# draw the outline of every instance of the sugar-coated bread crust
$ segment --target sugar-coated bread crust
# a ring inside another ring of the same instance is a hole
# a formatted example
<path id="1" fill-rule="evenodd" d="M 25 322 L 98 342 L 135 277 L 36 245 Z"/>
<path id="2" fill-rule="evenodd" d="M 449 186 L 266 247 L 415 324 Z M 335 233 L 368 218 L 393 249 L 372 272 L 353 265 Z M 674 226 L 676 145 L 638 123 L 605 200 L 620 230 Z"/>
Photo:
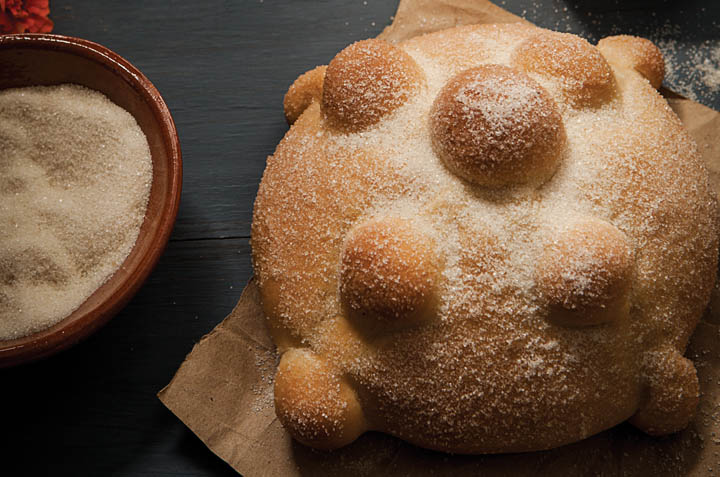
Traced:
<path id="1" fill-rule="evenodd" d="M 598 48 L 605 57 L 614 62 L 626 68 L 635 70 L 646 78 L 654 88 L 659 88 L 664 78 L 665 70 L 665 66 L 663 58 L 659 48 L 650 41 L 646 39 L 628 35 L 620 35 L 603 38 L 598 44 Z"/>
<path id="2" fill-rule="evenodd" d="M 376 320 L 383 333 L 394 322 L 406 327 L 411 320 L 421 320 L 435 313 L 437 281 L 440 265 L 432 239 L 425 236 L 406 220 L 394 218 L 383 218 L 362 223 L 348 234 L 343 250 L 340 267 L 339 289 L 341 300 L 346 306 L 348 318 L 353 319 L 359 328 L 374 328 Z"/>
<path id="3" fill-rule="evenodd" d="M 324 79 L 327 68 L 327 65 L 321 65 L 301 75 L 291 86 L 285 96 L 283 104 L 286 118 L 289 124 L 293 124 L 306 109 L 311 105 L 313 101 L 319 101 L 322 96 Z"/>
<path id="4" fill-rule="evenodd" d="M 307 445 L 321 449 L 331 449 L 351 442 L 365 431 L 363 414 L 354 390 L 334 373 L 324 361 L 312 353 L 301 348 L 294 348 L 284 353 L 276 373 L 274 390 L 276 411 L 279 418 L 289 427 L 295 430 L 294 437 Z"/>
<path id="5" fill-rule="evenodd" d="M 492 187 L 503 187 L 544 182 L 554 173 L 565 146 L 565 133 L 560 114 L 554 101 L 543 88 L 523 72 L 502 65 L 483 65 L 460 72 L 449 80 L 436 97 L 430 116 L 430 131 L 436 153 L 454 173 L 477 185 Z"/>
<path id="6" fill-rule="evenodd" d="M 422 82 L 421 74 L 414 60 L 402 50 L 381 41 L 373 40 L 366 40 L 352 44 L 339 53 L 328 65 L 325 75 L 322 94 L 322 112 L 328 126 L 344 131 L 358 131 L 375 124 L 406 101 Z"/>
<path id="7" fill-rule="evenodd" d="M 627 420 L 654 436 L 676 431 L 690 422 L 699 396 L 694 365 L 681 355 L 709 299 L 717 265 L 718 243 L 717 205 L 694 142 L 654 87 L 662 82 L 662 61 L 649 42 L 627 36 L 602 41 L 598 48 L 577 37 L 518 24 L 457 27 L 393 45 L 372 39 L 346 47 L 327 67 L 300 77 L 285 97 L 285 111 L 292 126 L 268 161 L 256 200 L 252 230 L 253 261 L 270 330 L 282 356 L 275 382 L 276 411 L 288 431 L 302 443 L 325 450 L 345 445 L 367 430 L 383 431 L 424 447 L 456 453 L 496 453 L 546 449 L 576 441 Z"/>
<path id="8" fill-rule="evenodd" d="M 607 222 L 593 218 L 589 218 L 573 224 L 566 230 L 557 230 L 555 238 L 543 252 L 536 270 L 536 282 L 541 296 L 545 297 L 550 311 L 549 317 L 556 322 L 568 326 L 581 326 L 594 325 L 619 319 L 626 315 L 625 307 L 630 289 L 634 258 L 625 234 Z"/>
<path id="9" fill-rule="evenodd" d="M 516 65 L 525 70 L 555 80 L 564 93 L 563 101 L 577 105 L 586 106 L 598 106 L 612 99 L 615 92 L 615 82 L 610 65 L 597 48 L 582 38 L 568 33 L 543 31 L 529 37 L 516 48 L 513 54 L 513 60 Z"/>

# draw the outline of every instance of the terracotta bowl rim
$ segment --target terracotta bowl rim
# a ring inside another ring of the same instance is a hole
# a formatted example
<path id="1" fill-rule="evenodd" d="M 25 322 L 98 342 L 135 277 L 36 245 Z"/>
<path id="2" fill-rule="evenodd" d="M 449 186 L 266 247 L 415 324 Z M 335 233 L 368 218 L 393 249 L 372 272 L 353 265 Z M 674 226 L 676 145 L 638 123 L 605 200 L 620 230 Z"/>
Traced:
<path id="1" fill-rule="evenodd" d="M 83 313 L 77 310 L 52 327 L 18 339 L 0 341 L 0 368 L 38 360 L 68 348 L 85 339 L 104 325 L 125 306 L 140 288 L 156 265 L 166 246 L 172 231 L 179 207 L 182 184 L 182 160 L 179 139 L 174 121 L 166 104 L 158 91 L 148 78 L 129 62 L 106 47 L 86 39 L 54 34 L 11 34 L 0 36 L 0 50 L 11 48 L 36 49 L 62 52 L 82 57 L 98 64 L 118 75 L 140 95 L 151 111 L 159 126 L 167 154 L 168 193 L 158 215 L 158 225 L 147 231 L 145 239 L 153 243 L 126 276 L 125 280 L 119 282 L 116 274 L 92 294 L 94 295 L 108 286 L 114 286 L 118 289 L 101 302 Z M 159 172 L 153 167 L 153 175 Z M 120 266 L 125 268 L 126 261 Z"/>

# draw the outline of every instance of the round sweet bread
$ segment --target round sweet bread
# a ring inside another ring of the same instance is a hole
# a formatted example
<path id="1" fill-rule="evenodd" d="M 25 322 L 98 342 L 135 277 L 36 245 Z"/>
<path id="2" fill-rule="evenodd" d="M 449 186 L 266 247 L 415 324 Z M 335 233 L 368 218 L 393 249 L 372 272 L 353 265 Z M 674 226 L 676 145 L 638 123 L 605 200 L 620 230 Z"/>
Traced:
<path id="1" fill-rule="evenodd" d="M 457 453 L 497 453 L 546 449 L 579 440 L 627 420 L 651 435 L 669 434 L 688 425 L 700 393 L 694 365 L 682 353 L 708 301 L 715 279 L 718 251 L 717 205 L 695 145 L 658 91 L 664 69 L 662 57 L 652 42 L 629 36 L 605 38 L 596 47 L 576 36 L 513 24 L 457 27 L 393 45 L 379 40 L 358 41 L 341 52 L 327 65 L 300 77 L 285 97 L 286 116 L 293 125 L 268 161 L 256 201 L 252 231 L 253 261 L 270 330 L 281 356 L 275 380 L 275 406 L 279 419 L 297 441 L 327 450 L 348 444 L 368 429 L 388 433 L 423 447 Z"/>

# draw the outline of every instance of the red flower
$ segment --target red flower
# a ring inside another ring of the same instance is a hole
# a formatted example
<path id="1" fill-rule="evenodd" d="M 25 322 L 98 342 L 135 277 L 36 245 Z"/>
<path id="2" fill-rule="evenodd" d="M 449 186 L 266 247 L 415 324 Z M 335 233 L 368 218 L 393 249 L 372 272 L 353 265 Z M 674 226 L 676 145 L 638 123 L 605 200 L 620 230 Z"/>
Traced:
<path id="1" fill-rule="evenodd" d="M 38 32 L 45 33 L 52 31 L 53 23 L 48 17 L 49 13 L 49 0 L 0 0 L 0 33 L 34 33 Z"/>

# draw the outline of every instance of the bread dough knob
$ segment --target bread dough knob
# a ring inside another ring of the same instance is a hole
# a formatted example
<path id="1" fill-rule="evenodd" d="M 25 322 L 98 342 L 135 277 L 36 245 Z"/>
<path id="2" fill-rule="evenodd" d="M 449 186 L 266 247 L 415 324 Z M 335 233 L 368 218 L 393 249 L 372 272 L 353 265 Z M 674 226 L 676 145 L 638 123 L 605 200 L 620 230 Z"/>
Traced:
<path id="1" fill-rule="evenodd" d="M 549 320 L 565 326 L 588 326 L 617 320 L 627 314 L 627 297 L 629 290 L 634 260 L 632 252 L 626 237 L 622 232 L 612 225 L 599 219 L 591 218 L 581 221 L 560 232 L 554 241 L 548 246 L 540 260 L 536 271 L 538 286 L 542 295 L 549 305 Z"/>
<path id="2" fill-rule="evenodd" d="M 628 35 L 606 37 L 598 42 L 598 49 L 607 58 L 609 62 L 619 67 L 635 70 L 647 79 L 654 88 L 659 88 L 664 78 L 665 70 L 664 60 L 661 52 L 652 42 L 646 39 Z"/>
<path id="3" fill-rule="evenodd" d="M 630 423 L 647 433 L 651 435 L 663 435 L 678 431 L 686 427 L 694 415 L 699 399 L 699 383 L 695 367 L 692 362 L 675 350 L 663 350 L 646 353 L 643 360 L 644 370 L 644 376 L 647 388 L 647 396 L 646 400 L 637 413 L 630 419 Z"/>
<path id="4" fill-rule="evenodd" d="M 284 98 L 283 104 L 285 116 L 289 124 L 293 124 L 300 116 L 313 102 L 321 100 L 322 96 L 324 78 L 327 65 L 321 65 L 299 76 L 289 88 Z"/>
<path id="5" fill-rule="evenodd" d="M 342 299 L 351 316 L 362 321 L 407 322 L 421 320 L 433 314 L 436 296 L 436 284 L 438 272 L 437 260 L 432 240 L 417 231 L 410 221 L 398 218 L 383 218 L 368 221 L 355 228 L 346 239 L 341 263 L 340 278 L 340 291 Z"/>
<path id="6" fill-rule="evenodd" d="M 331 61 L 326 70 L 322 94 L 322 110 L 325 118 L 332 127 L 346 131 L 358 131 L 375 124 L 406 102 L 412 93 L 422 81 L 422 74 L 414 60 L 401 49 L 381 40 L 371 39 L 354 43 L 343 50 Z"/>
<path id="7" fill-rule="evenodd" d="M 528 72 L 551 78 L 560 82 L 560 87 L 569 101 L 577 106 L 594 106 L 602 104 L 613 97 L 615 86 L 613 74 L 608 63 L 599 50 L 584 39 L 571 34 L 546 31 L 523 41 L 514 52 L 513 62 Z"/>
<path id="8" fill-rule="evenodd" d="M 365 418 L 354 390 L 343 380 L 319 357 L 307 349 L 292 348 L 283 354 L 275 378 L 274 390 L 276 414 L 283 425 L 294 438 L 306 445 L 320 449 L 334 449 L 351 443 L 366 430 Z"/>
<path id="9" fill-rule="evenodd" d="M 542 87 L 524 73 L 502 65 L 485 65 L 464 71 L 452 78 L 443 88 L 435 100 L 431 115 L 431 130 L 434 148 L 449 169 L 472 183 L 492 188 L 529 183 L 540 184 L 548 179 L 555 171 L 565 144 L 565 131 L 560 114 L 554 101 Z"/>

